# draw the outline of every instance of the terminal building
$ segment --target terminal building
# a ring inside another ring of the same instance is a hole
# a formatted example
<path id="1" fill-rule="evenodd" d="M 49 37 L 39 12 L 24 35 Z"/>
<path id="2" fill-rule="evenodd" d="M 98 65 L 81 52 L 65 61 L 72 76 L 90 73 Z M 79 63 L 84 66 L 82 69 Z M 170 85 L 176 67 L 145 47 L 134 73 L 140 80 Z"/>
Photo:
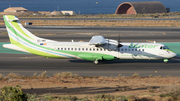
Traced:
<path id="1" fill-rule="evenodd" d="M 117 8 L 115 14 L 139 14 L 154 13 L 167 13 L 167 11 L 164 5 L 161 3 L 157 1 L 150 1 L 146 2 L 125 2 L 120 4 Z"/>

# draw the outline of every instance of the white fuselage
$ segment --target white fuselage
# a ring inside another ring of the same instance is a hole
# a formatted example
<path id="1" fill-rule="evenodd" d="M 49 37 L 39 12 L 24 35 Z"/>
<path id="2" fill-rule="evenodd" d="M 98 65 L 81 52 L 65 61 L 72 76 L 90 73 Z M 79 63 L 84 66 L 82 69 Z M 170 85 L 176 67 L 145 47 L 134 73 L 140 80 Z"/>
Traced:
<path id="1" fill-rule="evenodd" d="M 116 43 L 109 43 L 109 45 L 107 44 L 97 47 L 96 47 L 93 45 L 89 45 L 89 42 L 55 42 L 51 43 L 46 43 L 47 51 L 50 52 L 52 50 L 56 50 L 73 52 L 77 52 L 80 54 L 82 53 L 80 52 L 87 53 L 97 53 L 111 55 L 120 59 L 158 59 L 171 58 L 175 56 L 176 54 L 173 52 L 162 49 L 159 49 L 163 46 L 164 46 L 163 44 L 155 43 L 120 43 L 124 46 L 118 49 Z M 73 57 L 76 58 L 77 58 L 77 55 Z M 49 53 L 47 54 L 50 55 Z M 37 44 L 39 44 L 38 42 Z"/>

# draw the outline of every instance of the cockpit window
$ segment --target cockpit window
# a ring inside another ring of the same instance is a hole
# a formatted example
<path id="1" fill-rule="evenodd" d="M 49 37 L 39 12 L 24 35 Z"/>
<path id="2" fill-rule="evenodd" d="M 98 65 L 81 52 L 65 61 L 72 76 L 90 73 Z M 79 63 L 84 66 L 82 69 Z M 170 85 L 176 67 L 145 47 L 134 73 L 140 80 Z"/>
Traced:
<path id="1" fill-rule="evenodd" d="M 166 46 L 161 46 L 160 49 L 165 50 L 166 49 L 170 49 Z"/>

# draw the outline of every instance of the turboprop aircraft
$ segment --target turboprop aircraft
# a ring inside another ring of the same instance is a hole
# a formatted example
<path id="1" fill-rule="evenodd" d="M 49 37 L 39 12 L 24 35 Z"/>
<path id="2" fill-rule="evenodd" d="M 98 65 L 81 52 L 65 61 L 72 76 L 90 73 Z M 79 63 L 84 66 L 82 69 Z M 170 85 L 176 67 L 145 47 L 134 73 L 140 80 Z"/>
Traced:
<path id="1" fill-rule="evenodd" d="M 126 43 L 120 42 L 120 40 L 105 39 L 103 36 L 99 35 L 93 36 L 89 42 L 60 42 L 52 40 L 41 38 L 34 35 L 23 27 L 19 20 L 16 16 L 10 15 L 4 15 L 3 17 L 8 34 L 11 44 L 3 44 L 3 47 L 11 49 L 25 52 L 33 54 L 50 58 L 62 58 L 81 59 L 90 61 L 94 61 L 95 64 L 98 64 L 100 60 L 101 61 L 120 59 L 148 59 L 146 60 L 162 59 L 167 64 L 168 60 L 176 56 L 176 54 L 163 44 L 157 43 Z"/>

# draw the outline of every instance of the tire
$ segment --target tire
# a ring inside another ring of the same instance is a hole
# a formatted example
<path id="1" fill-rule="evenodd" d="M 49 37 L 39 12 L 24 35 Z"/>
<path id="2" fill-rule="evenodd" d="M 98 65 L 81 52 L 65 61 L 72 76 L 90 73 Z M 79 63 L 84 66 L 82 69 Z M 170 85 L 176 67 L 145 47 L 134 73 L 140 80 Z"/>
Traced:
<path id="1" fill-rule="evenodd" d="M 96 65 L 100 63 L 99 62 L 98 60 L 94 60 L 94 64 Z"/>

